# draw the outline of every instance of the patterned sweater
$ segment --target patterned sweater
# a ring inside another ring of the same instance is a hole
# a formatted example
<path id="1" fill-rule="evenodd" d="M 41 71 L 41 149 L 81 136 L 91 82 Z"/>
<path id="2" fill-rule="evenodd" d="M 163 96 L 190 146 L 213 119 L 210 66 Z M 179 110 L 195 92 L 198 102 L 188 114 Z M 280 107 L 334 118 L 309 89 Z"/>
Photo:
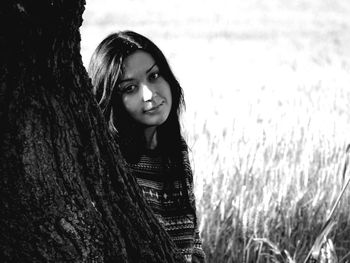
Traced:
<path id="1" fill-rule="evenodd" d="M 164 167 L 162 157 L 157 150 L 147 150 L 141 157 L 139 161 L 135 164 L 131 163 L 128 164 L 129 168 L 136 179 L 142 191 L 145 198 L 150 205 L 160 223 L 165 229 L 185 257 L 188 262 L 205 262 L 205 255 L 203 251 L 198 229 L 193 213 L 184 210 L 172 201 L 164 189 Z M 188 193 L 190 201 L 194 204 L 193 183 L 193 179 L 189 178 L 187 181 Z M 185 153 L 185 170 L 189 169 L 188 174 L 192 175 L 191 168 L 189 164 L 187 150 Z M 175 188 L 174 195 L 182 195 L 179 182 L 175 181 L 174 186 Z"/>

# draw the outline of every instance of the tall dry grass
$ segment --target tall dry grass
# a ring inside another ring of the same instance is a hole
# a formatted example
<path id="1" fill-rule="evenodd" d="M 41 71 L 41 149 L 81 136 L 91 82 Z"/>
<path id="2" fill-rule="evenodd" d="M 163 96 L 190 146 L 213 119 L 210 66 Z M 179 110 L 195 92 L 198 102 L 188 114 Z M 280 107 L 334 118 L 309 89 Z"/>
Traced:
<path id="1" fill-rule="evenodd" d="M 253 93 L 245 98 L 247 102 L 246 106 L 240 104 L 239 114 L 232 112 L 226 115 L 225 122 L 218 120 L 219 116 L 212 116 L 198 125 L 200 118 L 190 117 L 198 123 L 188 132 L 188 138 L 192 145 L 193 163 L 202 165 L 195 165 L 198 205 L 201 222 L 201 231 L 205 250 L 210 262 L 303 262 L 322 228 L 333 205 L 345 182 L 343 174 L 347 143 L 346 136 L 339 138 L 343 131 L 349 131 L 338 121 L 348 115 L 348 104 L 341 103 L 345 90 L 338 92 L 324 87 L 320 84 L 307 91 L 300 91 L 288 95 L 283 102 L 281 94 L 272 99 L 272 95 L 265 88 L 259 93 Z M 340 262 L 350 261 L 350 189 L 346 190 L 335 212 L 336 225 L 328 237 L 332 240 Z M 213 103 L 219 108 L 235 100 L 221 97 Z M 269 105 L 262 105 L 265 96 Z M 262 111 L 268 107 L 272 108 L 267 112 Z M 191 127 L 188 122 L 185 127 Z M 349 172 L 344 177 L 350 177 Z"/>

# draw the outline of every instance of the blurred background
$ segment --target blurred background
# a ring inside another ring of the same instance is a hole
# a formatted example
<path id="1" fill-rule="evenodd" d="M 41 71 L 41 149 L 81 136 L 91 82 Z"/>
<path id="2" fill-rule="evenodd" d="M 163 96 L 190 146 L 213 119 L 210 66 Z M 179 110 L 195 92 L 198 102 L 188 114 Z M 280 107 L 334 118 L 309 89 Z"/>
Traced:
<path id="1" fill-rule="evenodd" d="M 140 33 L 152 39 L 163 51 L 184 90 L 187 108 L 183 115 L 183 130 L 191 151 L 190 155 L 195 179 L 195 189 L 203 246 L 210 262 L 274 262 L 269 260 L 275 259 L 279 262 L 301 262 L 305 257 L 327 218 L 345 182 L 350 175 L 343 170 L 346 156 L 346 148 L 350 140 L 350 1 L 338 0 L 215 0 L 173 0 L 169 1 L 153 0 L 87 0 L 81 32 L 81 51 L 83 62 L 86 67 L 94 50 L 101 40 L 112 32 L 129 29 Z M 340 262 L 350 262 L 350 189 L 346 189 L 334 214 L 335 225 L 327 237 L 332 240 Z"/>

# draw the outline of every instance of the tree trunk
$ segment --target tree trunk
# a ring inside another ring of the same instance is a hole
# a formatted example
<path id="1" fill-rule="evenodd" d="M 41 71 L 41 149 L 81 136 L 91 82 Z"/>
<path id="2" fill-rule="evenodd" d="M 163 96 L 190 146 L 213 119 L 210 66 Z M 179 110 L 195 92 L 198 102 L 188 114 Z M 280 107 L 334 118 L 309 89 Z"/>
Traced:
<path id="1" fill-rule="evenodd" d="M 85 2 L 81 0 L 1 0 L 0 5 L 0 19 L 1 23 L 0 40 L 0 193 L 0 257 L 3 262 L 183 262 L 183 257 L 177 252 L 173 243 L 158 222 L 144 200 L 135 181 L 125 170 L 118 146 L 107 131 L 107 126 L 91 92 L 91 83 L 83 66 L 80 51 L 80 37 L 79 28 L 82 22 L 82 14 Z"/>

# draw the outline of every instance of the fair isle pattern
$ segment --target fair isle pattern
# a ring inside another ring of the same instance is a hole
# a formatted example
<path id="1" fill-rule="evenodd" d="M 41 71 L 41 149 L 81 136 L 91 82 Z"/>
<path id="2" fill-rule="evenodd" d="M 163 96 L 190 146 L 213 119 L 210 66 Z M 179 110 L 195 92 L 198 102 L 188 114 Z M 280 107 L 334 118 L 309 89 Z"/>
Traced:
<path id="1" fill-rule="evenodd" d="M 179 206 L 174 203 L 164 191 L 164 171 L 162 157 L 155 151 L 148 151 L 148 153 L 142 155 L 138 163 L 134 164 L 128 164 L 129 168 L 136 179 L 142 191 L 143 195 L 153 210 L 160 223 L 165 229 L 185 257 L 188 262 L 205 262 L 205 256 L 203 251 L 198 229 L 193 214 L 183 211 Z M 194 204 L 193 183 L 192 177 L 187 180 L 188 186 L 188 192 L 191 204 Z M 185 169 L 189 169 L 188 174 L 192 176 L 191 170 L 187 155 L 185 151 Z M 175 189 L 179 190 L 174 192 L 174 196 L 182 195 L 179 182 L 175 182 Z"/>

